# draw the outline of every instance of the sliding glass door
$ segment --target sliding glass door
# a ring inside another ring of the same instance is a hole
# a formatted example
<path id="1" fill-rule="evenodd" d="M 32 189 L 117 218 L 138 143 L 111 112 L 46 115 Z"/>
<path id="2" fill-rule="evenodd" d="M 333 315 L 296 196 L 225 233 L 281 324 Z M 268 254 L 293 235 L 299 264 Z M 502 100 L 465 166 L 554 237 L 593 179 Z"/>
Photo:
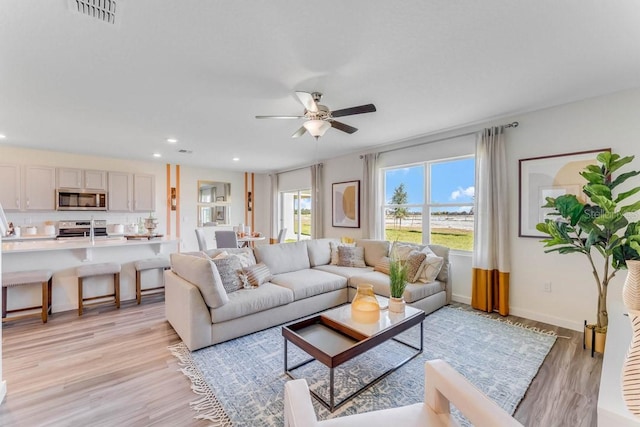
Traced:
<path id="1" fill-rule="evenodd" d="M 311 220 L 312 216 L 311 189 L 304 189 L 302 190 L 283 192 L 280 193 L 281 203 L 281 228 L 286 228 L 287 230 L 285 241 L 290 242 L 302 240 L 306 240 L 311 238 Z"/>

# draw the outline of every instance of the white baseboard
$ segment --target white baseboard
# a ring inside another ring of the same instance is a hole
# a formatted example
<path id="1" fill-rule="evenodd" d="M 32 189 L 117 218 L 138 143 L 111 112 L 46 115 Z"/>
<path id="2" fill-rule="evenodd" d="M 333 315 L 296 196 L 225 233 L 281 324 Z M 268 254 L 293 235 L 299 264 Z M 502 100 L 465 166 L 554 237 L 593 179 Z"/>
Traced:
<path id="1" fill-rule="evenodd" d="M 6 386 L 6 382 L 4 379 L 0 384 L 0 404 L 3 402 L 6 394 L 7 389 Z"/>
<path id="2" fill-rule="evenodd" d="M 582 332 L 584 327 L 583 323 L 559 317 L 547 315 L 522 308 L 510 306 L 508 312 L 512 315 L 553 325 L 577 331 Z M 467 296 L 453 294 L 452 297 L 453 301 L 470 305 L 471 303 L 471 298 Z"/>

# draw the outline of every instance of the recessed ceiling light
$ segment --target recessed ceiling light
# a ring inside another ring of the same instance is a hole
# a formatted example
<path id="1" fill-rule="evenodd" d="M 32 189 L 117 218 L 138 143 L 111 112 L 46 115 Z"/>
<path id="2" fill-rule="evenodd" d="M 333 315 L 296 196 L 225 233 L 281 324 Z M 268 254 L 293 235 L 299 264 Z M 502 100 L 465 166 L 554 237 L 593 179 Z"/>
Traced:
<path id="1" fill-rule="evenodd" d="M 238 157 L 234 157 L 232 160 L 236 162 L 240 160 Z"/>
<path id="2" fill-rule="evenodd" d="M 6 137 L 6 135 L 2 134 L 0 134 L 0 139 L 5 139 Z"/>
<path id="3" fill-rule="evenodd" d="M 171 144 L 175 144 L 179 141 L 177 139 L 173 138 L 168 138 L 166 141 Z"/>
<path id="4" fill-rule="evenodd" d="M 159 158 L 163 156 L 159 153 L 153 153 L 153 157 Z"/>

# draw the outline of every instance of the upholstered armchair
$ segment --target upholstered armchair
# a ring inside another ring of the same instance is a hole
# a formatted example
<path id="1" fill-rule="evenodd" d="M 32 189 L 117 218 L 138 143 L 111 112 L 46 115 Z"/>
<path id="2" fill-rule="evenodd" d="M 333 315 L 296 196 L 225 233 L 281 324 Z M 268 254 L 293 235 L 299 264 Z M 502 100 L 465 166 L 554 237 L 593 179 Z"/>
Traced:
<path id="1" fill-rule="evenodd" d="M 353 426 L 382 427 L 395 426 L 410 427 L 459 426 L 458 422 L 451 416 L 449 404 L 454 404 L 475 427 L 522 427 L 522 425 L 494 402 L 476 388 L 465 378 L 443 360 L 434 360 L 425 362 L 425 395 L 424 402 L 406 406 L 348 416 L 322 421 L 317 420 L 306 381 L 302 379 L 290 381 L 285 384 L 285 427 L 334 427 Z"/>

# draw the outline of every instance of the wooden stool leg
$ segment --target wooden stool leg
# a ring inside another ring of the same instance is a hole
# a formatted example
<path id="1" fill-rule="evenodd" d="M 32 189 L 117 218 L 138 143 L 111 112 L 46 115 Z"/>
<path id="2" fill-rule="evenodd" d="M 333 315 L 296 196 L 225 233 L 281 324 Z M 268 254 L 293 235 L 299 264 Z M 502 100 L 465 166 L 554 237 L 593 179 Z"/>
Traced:
<path id="1" fill-rule="evenodd" d="M 47 313 L 52 313 L 52 282 L 53 278 L 50 278 L 48 282 L 48 298 Z"/>
<path id="2" fill-rule="evenodd" d="M 114 288 L 115 298 L 116 308 L 120 309 L 120 274 L 115 272 L 114 277 Z"/>
<path id="3" fill-rule="evenodd" d="M 48 317 L 48 310 L 49 292 L 48 283 L 50 282 L 46 281 L 48 282 L 42 282 L 41 287 L 42 285 L 42 315 L 41 313 L 42 321 L 43 323 L 47 323 Z"/>
<path id="4" fill-rule="evenodd" d="M 7 287 L 2 287 L 2 317 L 3 319 L 6 318 L 7 312 Z"/>
<path id="5" fill-rule="evenodd" d="M 83 315 L 83 279 L 79 277 L 78 280 L 78 315 L 81 316 Z"/>
<path id="6" fill-rule="evenodd" d="M 138 305 L 141 304 L 141 271 L 137 270 L 136 273 L 136 289 L 137 303 Z"/>

